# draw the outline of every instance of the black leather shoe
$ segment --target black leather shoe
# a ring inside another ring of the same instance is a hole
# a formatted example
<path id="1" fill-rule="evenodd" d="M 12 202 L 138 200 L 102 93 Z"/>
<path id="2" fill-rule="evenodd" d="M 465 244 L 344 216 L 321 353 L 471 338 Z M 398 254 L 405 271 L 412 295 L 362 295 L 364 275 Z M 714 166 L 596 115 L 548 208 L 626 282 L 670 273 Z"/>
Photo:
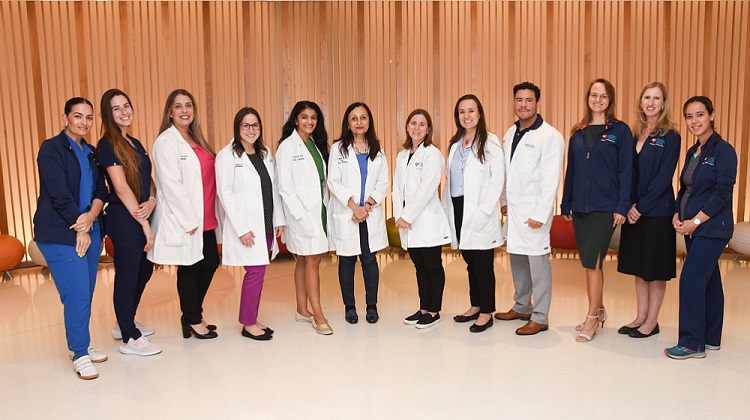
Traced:
<path id="1" fill-rule="evenodd" d="M 366 321 L 371 324 L 377 323 L 379 319 L 379 315 L 376 309 L 372 308 L 368 308 L 366 312 Z"/>
<path id="2" fill-rule="evenodd" d="M 634 338 L 645 338 L 650 337 L 659 333 L 660 331 L 658 323 L 657 323 L 653 330 L 650 333 L 646 334 L 640 332 L 637 328 L 632 331 L 628 334 L 629 337 Z"/>
<path id="3" fill-rule="evenodd" d="M 348 309 L 345 313 L 345 319 L 348 323 L 352 324 L 356 324 L 358 321 L 358 314 L 357 314 L 355 309 Z"/>
<path id="4" fill-rule="evenodd" d="M 619 328 L 617 332 L 619 333 L 617 334 L 629 335 L 632 331 L 636 330 L 641 327 L 640 326 L 632 327 L 630 327 L 626 325 Z"/>
<path id="5" fill-rule="evenodd" d="M 218 334 L 214 331 L 209 331 L 205 334 L 201 334 L 195 331 L 190 324 L 183 324 L 182 327 L 183 337 L 186 339 L 191 337 L 192 335 L 199 339 L 210 339 L 217 338 Z"/>
<path id="6" fill-rule="evenodd" d="M 469 330 L 476 333 L 485 331 L 493 325 L 493 320 L 494 319 L 490 318 L 491 319 L 484 324 L 483 325 L 479 325 L 475 323 L 474 324 L 470 326 Z"/>
<path id="7" fill-rule="evenodd" d="M 215 331 L 217 330 L 217 326 L 212 324 L 207 324 L 206 327 L 209 331 Z"/>
<path id="8" fill-rule="evenodd" d="M 467 316 L 461 315 L 457 315 L 453 318 L 455 322 L 460 323 L 465 323 L 474 320 L 478 319 L 479 315 L 479 312 L 476 312 L 475 314 Z"/>
<path id="9" fill-rule="evenodd" d="M 272 339 L 272 335 L 266 331 L 264 331 L 264 333 L 260 335 L 254 335 L 249 332 L 243 328 L 242 327 L 241 334 L 242 336 L 255 340 L 262 341 L 266 341 Z"/>
<path id="10" fill-rule="evenodd" d="M 275 331 L 269 327 L 267 327 L 263 329 L 265 332 L 272 335 Z"/>

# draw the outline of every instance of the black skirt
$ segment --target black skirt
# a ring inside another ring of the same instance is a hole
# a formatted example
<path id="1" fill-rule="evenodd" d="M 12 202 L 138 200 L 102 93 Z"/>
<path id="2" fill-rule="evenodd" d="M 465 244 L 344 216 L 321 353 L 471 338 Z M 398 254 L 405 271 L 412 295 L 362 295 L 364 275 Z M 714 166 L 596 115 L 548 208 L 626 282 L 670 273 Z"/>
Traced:
<path id="1" fill-rule="evenodd" d="M 603 261 L 608 251 L 611 238 L 614 232 L 613 221 L 614 223 L 614 214 L 609 212 L 592 212 L 588 213 L 572 212 L 574 230 L 581 263 L 584 268 L 595 269 L 601 269 Z"/>
<path id="2" fill-rule="evenodd" d="M 676 277 L 676 234 L 672 224 L 672 217 L 640 217 L 636 224 L 625 223 L 622 227 L 618 260 L 618 271 L 622 273 L 637 276 L 647 281 L 662 280 L 669 280 Z"/>

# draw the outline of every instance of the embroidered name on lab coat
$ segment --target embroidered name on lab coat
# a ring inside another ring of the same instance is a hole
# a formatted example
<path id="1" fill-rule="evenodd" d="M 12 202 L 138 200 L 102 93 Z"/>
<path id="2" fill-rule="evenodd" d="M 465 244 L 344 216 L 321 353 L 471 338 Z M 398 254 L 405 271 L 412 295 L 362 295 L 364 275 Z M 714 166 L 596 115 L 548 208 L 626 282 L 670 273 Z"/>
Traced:
<path id="1" fill-rule="evenodd" d="M 348 164 L 348 158 L 345 158 L 341 156 L 339 158 L 338 156 L 337 163 L 340 164 Z"/>
<path id="2" fill-rule="evenodd" d="M 292 158 L 293 162 L 302 161 L 306 160 L 305 159 L 305 155 L 303 154 L 296 154 L 298 155 L 293 155 Z"/>
<path id="3" fill-rule="evenodd" d="M 180 155 L 180 159 L 181 161 L 185 161 L 188 160 L 188 156 L 186 155 Z"/>

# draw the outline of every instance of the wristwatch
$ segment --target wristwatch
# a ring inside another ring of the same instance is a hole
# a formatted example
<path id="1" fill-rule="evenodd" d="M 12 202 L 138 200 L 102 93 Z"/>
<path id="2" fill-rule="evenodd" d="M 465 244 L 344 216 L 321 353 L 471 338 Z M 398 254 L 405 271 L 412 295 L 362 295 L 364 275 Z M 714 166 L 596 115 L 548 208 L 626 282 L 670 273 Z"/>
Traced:
<path id="1" fill-rule="evenodd" d="M 697 217 L 692 220 L 695 225 L 697 226 L 701 224 L 701 220 Z"/>

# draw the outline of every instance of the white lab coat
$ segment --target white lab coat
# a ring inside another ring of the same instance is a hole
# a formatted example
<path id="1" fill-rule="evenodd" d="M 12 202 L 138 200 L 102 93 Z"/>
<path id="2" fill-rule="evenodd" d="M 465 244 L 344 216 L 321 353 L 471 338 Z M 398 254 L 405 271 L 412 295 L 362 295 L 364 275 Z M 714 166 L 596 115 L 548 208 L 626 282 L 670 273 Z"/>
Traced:
<path id="1" fill-rule="evenodd" d="M 270 262 L 265 239 L 266 231 L 261 180 L 259 175 L 246 153 L 239 157 L 233 152 L 231 142 L 216 155 L 216 169 L 217 195 L 224 210 L 223 231 L 222 264 L 232 266 L 247 266 L 266 265 Z M 274 160 L 269 150 L 263 161 L 272 183 L 273 199 L 273 227 L 285 225 L 283 211 L 278 190 Z M 255 244 L 251 247 L 244 246 L 238 238 L 251 231 L 255 234 Z M 275 234 L 273 235 L 271 259 L 275 258 L 279 249 Z"/>
<path id="2" fill-rule="evenodd" d="M 441 153 L 434 145 L 425 146 L 420 144 L 409 162 L 410 150 L 406 149 L 397 155 L 392 194 L 395 221 L 400 218 L 411 224 L 412 229 L 399 229 L 402 248 L 407 249 L 411 247 L 432 247 L 452 242 L 448 217 L 439 199 L 438 190 L 445 162 Z"/>
<path id="3" fill-rule="evenodd" d="M 155 141 L 151 155 L 154 163 L 157 205 L 152 215 L 151 224 L 155 236 L 154 245 L 147 255 L 148 259 L 156 264 L 183 265 L 191 265 L 203 259 L 203 224 L 204 212 L 202 175 L 200 163 L 196 154 L 173 125 L 160 134 Z M 197 228 L 196 233 L 190 236 L 187 232 Z M 216 230 L 217 238 L 221 239 L 220 228 Z"/>
<path id="4" fill-rule="evenodd" d="M 492 249 L 502 245 L 501 220 L 499 205 L 499 200 L 503 190 L 505 178 L 505 163 L 502 146 L 498 137 L 494 133 L 489 133 L 485 146 L 485 163 L 480 162 L 473 147 L 469 152 L 464 169 L 464 207 L 460 245 L 457 240 L 453 202 L 451 198 L 450 183 L 451 178 L 450 165 L 462 142 L 455 142 L 450 150 L 445 171 L 446 179 L 442 196 L 442 201 L 448 215 L 452 237 L 451 245 L 452 249 L 473 250 L 483 250 Z"/>
<path id="5" fill-rule="evenodd" d="M 362 253 L 360 244 L 359 225 L 352 220 L 353 212 L 347 205 L 350 198 L 358 205 L 361 199 L 361 173 L 356 152 L 353 147 L 349 145 L 347 157 L 343 156 L 340 147 L 340 143 L 336 143 L 332 148 L 329 159 L 327 184 L 332 196 L 328 209 L 330 222 L 328 226 L 331 246 L 339 256 L 356 256 Z M 387 163 L 384 153 L 380 151 L 373 161 L 368 158 L 367 178 L 365 182 L 364 201 L 370 197 L 376 202 L 366 220 L 370 252 L 374 252 L 386 247 L 388 242 L 384 214 L 382 205 L 390 184 Z"/>
<path id="6" fill-rule="evenodd" d="M 290 136 L 281 142 L 276 153 L 278 185 L 287 225 L 282 239 L 291 253 L 299 255 L 318 255 L 329 251 L 328 239 L 323 229 L 321 218 L 322 206 L 328 204 L 328 195 L 325 189 L 321 200 L 321 186 L 316 165 L 302 139 L 295 130 Z M 315 148 L 315 154 L 320 152 Z M 326 164 L 324 160 L 324 171 Z"/>
<path id="7" fill-rule="evenodd" d="M 515 124 L 506 132 L 503 141 L 506 164 L 506 187 L 502 201 L 503 206 L 507 203 L 508 230 L 507 237 L 507 252 L 525 255 L 544 255 L 550 253 L 550 233 L 555 203 L 561 178 L 565 143 L 562 134 L 544 121 L 539 128 L 528 132 L 522 137 L 511 161 L 511 151 L 513 139 L 517 128 Z M 524 222 L 529 218 L 544 223 L 540 229 L 532 229 Z"/>

